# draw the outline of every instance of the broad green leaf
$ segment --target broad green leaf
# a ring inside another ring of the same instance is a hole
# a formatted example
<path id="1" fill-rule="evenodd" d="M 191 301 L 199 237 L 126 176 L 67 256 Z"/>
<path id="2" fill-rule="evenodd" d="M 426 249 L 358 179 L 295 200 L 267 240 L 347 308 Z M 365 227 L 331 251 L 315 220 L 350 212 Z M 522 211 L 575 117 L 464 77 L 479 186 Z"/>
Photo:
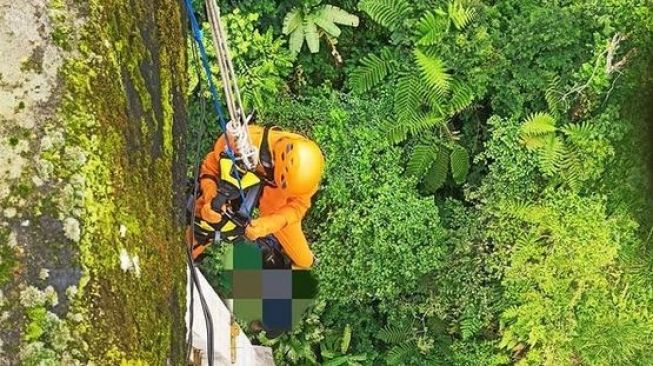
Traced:
<path id="1" fill-rule="evenodd" d="M 302 15 L 300 9 L 293 9 L 284 17 L 282 30 L 283 34 L 288 35 L 290 34 L 299 28 L 303 26 Z"/>
<path id="2" fill-rule="evenodd" d="M 300 28 L 298 28 L 290 34 L 289 41 L 289 48 L 294 54 L 298 53 L 301 49 L 303 45 L 305 37 L 304 33 L 304 29 L 303 26 Z"/>
<path id="3" fill-rule="evenodd" d="M 330 5 L 325 5 L 321 10 L 323 18 L 325 17 L 334 23 L 355 27 L 359 26 L 359 17 L 348 12 L 338 7 Z"/>
<path id="4" fill-rule="evenodd" d="M 351 339 L 351 328 L 349 324 L 347 324 L 344 329 L 343 333 L 343 337 L 341 343 L 341 353 L 345 354 L 348 351 Z"/>
<path id="5" fill-rule="evenodd" d="M 305 19 L 304 25 L 304 29 L 305 33 L 304 33 L 308 47 L 311 53 L 315 53 L 319 52 L 320 45 L 319 42 L 319 35 L 317 27 L 314 21 L 314 16 L 310 16 Z"/>
<path id="6" fill-rule="evenodd" d="M 340 35 L 341 31 L 332 21 L 322 16 L 316 16 L 315 19 L 315 23 L 328 34 L 333 37 L 337 37 Z"/>

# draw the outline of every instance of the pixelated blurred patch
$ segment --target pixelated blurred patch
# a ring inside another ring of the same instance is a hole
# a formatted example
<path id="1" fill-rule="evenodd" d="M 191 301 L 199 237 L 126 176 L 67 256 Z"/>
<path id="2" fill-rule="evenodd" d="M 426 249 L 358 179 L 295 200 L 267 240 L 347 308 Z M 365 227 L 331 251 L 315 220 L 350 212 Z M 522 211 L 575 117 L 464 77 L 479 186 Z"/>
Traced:
<path id="1" fill-rule="evenodd" d="M 292 270 L 262 270 L 262 290 L 264 299 L 292 299 Z"/>
<path id="2" fill-rule="evenodd" d="M 233 271 L 233 299 L 258 299 L 262 298 L 261 279 L 261 270 L 241 270 L 237 269 Z"/>
<path id="3" fill-rule="evenodd" d="M 310 271 L 304 270 L 292 270 L 292 299 L 315 299 L 318 290 L 317 281 Z"/>
<path id="4" fill-rule="evenodd" d="M 263 316 L 262 321 L 266 329 L 278 331 L 286 331 L 291 329 L 292 311 L 292 299 L 263 299 Z"/>
<path id="5" fill-rule="evenodd" d="M 235 316 L 239 319 L 246 321 L 250 321 L 257 320 L 261 319 L 263 313 L 262 306 L 262 299 L 234 299 L 233 304 L 233 312 Z"/>
<path id="6" fill-rule="evenodd" d="M 292 299 L 292 328 L 296 327 L 303 317 L 308 308 L 313 304 L 314 300 L 310 299 Z"/>
<path id="7" fill-rule="evenodd" d="M 260 270 L 262 267 L 262 258 L 260 250 L 255 244 L 251 242 L 242 241 L 234 244 L 233 247 L 233 268 L 236 270 Z"/>

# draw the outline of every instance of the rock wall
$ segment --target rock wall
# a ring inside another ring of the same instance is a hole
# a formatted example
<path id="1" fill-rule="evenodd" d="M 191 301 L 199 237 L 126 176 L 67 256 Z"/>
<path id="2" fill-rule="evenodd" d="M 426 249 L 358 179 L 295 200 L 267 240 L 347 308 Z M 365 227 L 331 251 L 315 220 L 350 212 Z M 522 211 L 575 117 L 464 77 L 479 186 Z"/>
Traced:
<path id="1" fill-rule="evenodd" d="M 0 365 L 68 365 L 93 363 L 99 365 L 148 365 L 183 364 L 184 343 L 185 271 L 181 221 L 185 168 L 185 24 L 180 2 L 159 0 L 0 0 Z"/>

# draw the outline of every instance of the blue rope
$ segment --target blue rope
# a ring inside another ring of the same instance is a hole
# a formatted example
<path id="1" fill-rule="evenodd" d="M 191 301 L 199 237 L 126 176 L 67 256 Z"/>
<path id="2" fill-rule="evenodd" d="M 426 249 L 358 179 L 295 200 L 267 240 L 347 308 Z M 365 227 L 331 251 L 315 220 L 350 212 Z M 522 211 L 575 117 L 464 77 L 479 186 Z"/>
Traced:
<path id="1" fill-rule="evenodd" d="M 218 116 L 218 120 L 222 129 L 225 134 L 225 138 L 227 145 L 226 153 L 236 168 L 237 164 L 236 159 L 226 134 L 226 119 L 220 101 L 219 95 L 213 82 L 211 70 L 205 46 L 204 47 L 203 35 L 202 31 L 194 14 L 191 0 L 185 0 L 185 5 L 190 22 L 194 40 L 195 40 L 198 46 L 202 63 L 212 97 L 212 102 L 215 110 Z M 238 184 L 239 192 L 241 197 L 241 201 L 244 202 L 245 198 L 241 183 L 241 178 L 238 169 L 234 169 Z"/>

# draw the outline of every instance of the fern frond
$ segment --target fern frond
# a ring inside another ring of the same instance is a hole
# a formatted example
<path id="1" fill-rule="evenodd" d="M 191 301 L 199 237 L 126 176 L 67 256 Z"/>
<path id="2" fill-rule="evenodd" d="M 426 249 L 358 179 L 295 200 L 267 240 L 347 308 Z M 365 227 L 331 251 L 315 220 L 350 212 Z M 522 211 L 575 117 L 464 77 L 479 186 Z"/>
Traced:
<path id="1" fill-rule="evenodd" d="M 425 190 L 430 193 L 435 193 L 445 183 L 449 169 L 449 154 L 447 154 L 444 148 L 440 147 L 437 152 L 437 155 L 435 160 L 427 172 L 425 177 L 423 181 Z"/>
<path id="2" fill-rule="evenodd" d="M 469 160 L 469 155 L 466 149 L 459 145 L 454 145 L 451 152 L 450 157 L 450 162 L 452 175 L 455 182 L 460 185 L 465 182 L 469 169 L 470 165 Z"/>
<path id="3" fill-rule="evenodd" d="M 470 107 L 474 99 L 473 90 L 466 84 L 455 79 L 451 84 L 451 95 L 448 101 L 449 103 L 448 109 L 450 115 L 455 115 Z"/>
<path id="4" fill-rule="evenodd" d="M 544 137 L 535 135 L 536 136 L 522 136 L 521 138 L 521 142 L 530 150 L 536 150 L 543 147 L 544 146 L 546 142 L 548 137 Z"/>
<path id="5" fill-rule="evenodd" d="M 595 125 L 590 124 L 585 122 L 578 124 L 570 124 L 565 126 L 560 129 L 569 139 L 573 143 L 577 145 L 585 141 L 589 141 L 595 138 L 599 135 Z"/>
<path id="6" fill-rule="evenodd" d="M 421 179 L 425 175 L 427 171 L 433 163 L 437 156 L 437 150 L 433 146 L 425 145 L 416 145 L 408 161 L 407 165 L 406 172 L 409 176 L 413 176 Z"/>
<path id="7" fill-rule="evenodd" d="M 427 55 L 415 47 L 414 54 L 416 62 L 428 84 L 439 94 L 444 94 L 448 91 L 451 78 L 451 76 L 447 71 L 444 62 L 440 59 L 436 57 Z"/>
<path id="8" fill-rule="evenodd" d="M 391 325 L 387 325 L 381 329 L 377 335 L 379 339 L 386 343 L 393 344 L 401 343 L 407 341 L 412 335 L 412 330 L 408 327 L 400 327 Z"/>
<path id="9" fill-rule="evenodd" d="M 539 135 L 543 135 L 551 133 L 556 130 L 555 125 L 555 121 L 554 117 L 547 113 L 542 112 L 538 112 L 530 115 L 521 126 L 520 131 L 522 135 L 530 136 Z"/>
<path id="10" fill-rule="evenodd" d="M 394 110 L 398 120 L 402 121 L 412 121 L 417 118 L 423 95 L 420 92 L 420 78 L 414 73 L 410 73 L 402 76 L 398 79 L 394 96 Z"/>
<path id="11" fill-rule="evenodd" d="M 329 5 L 324 5 L 315 13 L 314 22 L 330 36 L 336 38 L 340 35 L 341 31 L 339 27 L 335 24 L 339 24 L 356 27 L 359 23 L 359 18 L 355 15 L 349 13 L 335 6 Z"/>
<path id="12" fill-rule="evenodd" d="M 454 0 L 448 4 L 447 12 L 451 20 L 456 28 L 460 30 L 467 26 L 475 17 L 476 13 L 475 9 L 469 8 L 463 6 L 460 1 Z"/>
<path id="13" fill-rule="evenodd" d="M 407 138 L 409 131 L 409 123 L 400 123 L 396 120 L 386 120 L 383 125 L 383 130 L 385 133 L 386 138 L 390 143 L 395 144 L 403 141 Z"/>
<path id="14" fill-rule="evenodd" d="M 560 88 L 560 78 L 558 75 L 554 75 L 551 79 L 547 88 L 545 91 L 545 99 L 547 103 L 548 109 L 552 111 L 557 111 L 561 101 L 561 93 L 559 92 Z"/>
<path id="15" fill-rule="evenodd" d="M 392 31 L 393 31 L 403 24 L 404 19 L 413 11 L 409 1 L 405 0 L 361 0 L 358 4 L 358 8 L 362 11 L 366 13 L 376 22 Z"/>
<path id="16" fill-rule="evenodd" d="M 540 169 L 546 176 L 553 176 L 558 171 L 565 148 L 563 141 L 558 136 L 550 136 L 542 147 L 538 150 L 539 154 L 539 163 Z"/>
<path id="17" fill-rule="evenodd" d="M 583 167 L 581 159 L 582 154 L 578 150 L 573 148 L 569 148 L 564 152 L 562 153 L 562 157 L 559 165 L 560 165 L 564 182 L 573 190 L 577 190 L 580 188 L 582 171 Z"/>
<path id="18" fill-rule="evenodd" d="M 445 115 L 446 111 L 442 106 L 447 103 L 447 94 L 437 90 L 424 81 L 421 72 L 416 75 L 419 80 L 416 91 L 421 97 L 422 102 L 424 103 L 434 111 L 440 114 Z"/>
<path id="19" fill-rule="evenodd" d="M 374 87 L 390 73 L 396 69 L 396 63 L 392 52 L 387 48 L 383 48 L 378 56 L 370 53 L 361 59 L 361 66 L 357 67 L 351 74 L 350 80 L 353 90 L 358 93 L 362 93 L 367 91 Z"/>
<path id="20" fill-rule="evenodd" d="M 549 213 L 547 209 L 539 205 L 524 201 L 504 201 L 499 203 L 498 207 L 501 212 L 509 216 L 526 222 L 535 223 L 542 221 Z"/>
<path id="21" fill-rule="evenodd" d="M 441 41 L 445 31 L 446 31 L 446 24 L 443 18 L 434 12 L 427 12 L 417 23 L 415 27 L 418 38 L 417 45 L 428 46 L 434 45 Z"/>
<path id="22" fill-rule="evenodd" d="M 475 317 L 466 317 L 461 320 L 460 324 L 460 328 L 461 334 L 463 340 L 467 340 L 471 338 L 481 329 L 482 325 L 481 321 Z"/>
<path id="23" fill-rule="evenodd" d="M 410 343 L 406 343 L 398 345 L 391 348 L 388 352 L 385 359 L 388 365 L 403 365 L 405 360 L 411 353 L 415 352 L 416 346 Z"/>
<path id="24" fill-rule="evenodd" d="M 413 119 L 409 125 L 409 131 L 411 135 L 415 136 L 420 134 L 430 129 L 435 126 L 442 124 L 445 120 L 443 116 L 437 114 L 431 113 L 426 114 L 419 114 L 417 118 Z"/>
<path id="25" fill-rule="evenodd" d="M 527 148 L 532 150 L 543 148 L 547 143 L 555 130 L 556 130 L 554 117 L 547 113 L 542 112 L 538 112 L 530 115 L 525 121 L 520 128 L 520 135 L 522 142 Z"/>

